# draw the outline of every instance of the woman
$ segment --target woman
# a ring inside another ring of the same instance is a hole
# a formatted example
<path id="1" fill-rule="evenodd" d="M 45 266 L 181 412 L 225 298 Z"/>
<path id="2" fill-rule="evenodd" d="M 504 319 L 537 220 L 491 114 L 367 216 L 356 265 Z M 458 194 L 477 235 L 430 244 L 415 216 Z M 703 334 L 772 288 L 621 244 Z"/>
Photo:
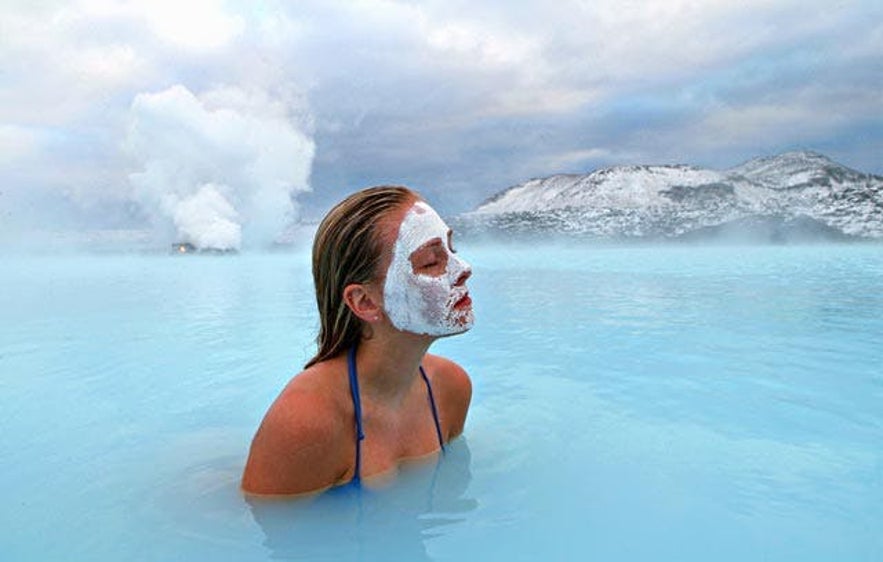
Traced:
<path id="1" fill-rule="evenodd" d="M 251 494 L 288 495 L 316 492 L 335 486 L 393 473 L 402 460 L 432 455 L 462 432 L 471 397 L 471 384 L 467 373 L 452 361 L 426 353 L 434 339 L 468 331 L 473 322 L 472 305 L 465 284 L 471 273 L 470 266 L 454 254 L 450 229 L 430 206 L 407 187 L 373 187 L 353 194 L 333 208 L 318 227 L 313 246 L 313 272 L 320 318 L 319 351 L 298 375 L 291 380 L 267 412 L 253 440 L 242 481 L 242 489 Z"/>

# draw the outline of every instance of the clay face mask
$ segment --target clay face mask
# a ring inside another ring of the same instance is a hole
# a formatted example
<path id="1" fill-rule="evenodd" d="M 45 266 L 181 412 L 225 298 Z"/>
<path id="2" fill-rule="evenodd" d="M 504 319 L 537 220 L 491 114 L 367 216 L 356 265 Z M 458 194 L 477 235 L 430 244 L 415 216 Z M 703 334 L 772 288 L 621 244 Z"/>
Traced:
<path id="1" fill-rule="evenodd" d="M 457 281 L 471 269 L 468 263 L 456 256 L 448 245 L 449 228 L 435 211 L 423 201 L 414 204 L 406 213 L 400 226 L 384 286 L 384 298 L 386 313 L 393 325 L 399 330 L 436 336 L 445 336 L 463 332 L 471 328 L 474 321 L 471 304 L 462 302 L 468 291 L 464 285 L 456 286 Z M 447 260 L 444 271 L 431 274 L 415 267 L 411 260 L 414 252 L 435 241 L 440 241 L 440 245 L 433 250 Z"/>

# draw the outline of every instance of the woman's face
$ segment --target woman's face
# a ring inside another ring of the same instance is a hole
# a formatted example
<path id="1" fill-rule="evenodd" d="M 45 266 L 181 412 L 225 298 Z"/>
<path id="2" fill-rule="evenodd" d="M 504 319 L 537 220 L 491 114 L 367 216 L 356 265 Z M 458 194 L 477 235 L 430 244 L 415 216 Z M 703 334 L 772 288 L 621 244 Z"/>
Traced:
<path id="1" fill-rule="evenodd" d="M 399 330 L 435 336 L 446 336 L 463 332 L 471 328 L 474 321 L 472 305 L 465 282 L 471 274 L 471 268 L 468 263 L 456 256 L 451 244 L 451 230 L 431 207 L 423 201 L 416 201 L 404 214 L 393 248 L 392 258 L 384 281 L 384 300 L 386 313 L 393 325 Z"/>

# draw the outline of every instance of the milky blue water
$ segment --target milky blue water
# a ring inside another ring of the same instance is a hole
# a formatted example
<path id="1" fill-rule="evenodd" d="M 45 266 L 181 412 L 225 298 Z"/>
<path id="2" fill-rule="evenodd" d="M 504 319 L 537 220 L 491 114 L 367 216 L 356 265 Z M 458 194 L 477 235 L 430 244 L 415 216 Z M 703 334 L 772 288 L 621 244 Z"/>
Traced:
<path id="1" fill-rule="evenodd" d="M 3 256 L 0 268 L 0 557 L 4 560 L 575 560 L 883 560 L 883 246 L 573 248 L 463 245 L 461 252 L 476 268 L 471 284 L 478 320 L 472 333 L 438 342 L 433 350 L 458 360 L 472 375 L 475 392 L 466 432 L 439 461 L 407 466 L 389 487 L 378 490 L 339 490 L 306 502 L 247 502 L 238 491 L 238 480 L 251 437 L 269 403 L 312 352 L 316 323 L 307 254 L 174 257 L 165 255 Z"/>

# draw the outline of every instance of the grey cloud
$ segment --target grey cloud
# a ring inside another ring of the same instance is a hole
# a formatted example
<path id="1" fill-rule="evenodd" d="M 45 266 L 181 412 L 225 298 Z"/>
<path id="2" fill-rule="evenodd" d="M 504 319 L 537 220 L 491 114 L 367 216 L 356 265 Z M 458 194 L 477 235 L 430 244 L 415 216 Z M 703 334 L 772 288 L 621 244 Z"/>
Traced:
<path id="1" fill-rule="evenodd" d="M 683 162 L 726 167 L 753 156 L 797 146 L 817 148 L 857 168 L 880 173 L 883 130 L 878 92 L 883 88 L 883 9 L 876 3 L 778 2 L 553 2 L 353 2 L 309 1 L 299 2 L 230 3 L 227 8 L 243 26 L 225 44 L 211 49 L 187 49 L 163 39 L 136 10 L 77 18 L 77 3 L 50 3 L 42 10 L 15 8 L 0 15 L 6 39 L 0 50 L 0 61 L 17 86 L 0 88 L 0 123 L 37 131 L 36 138 L 77 139 L 53 144 L 37 142 L 37 153 L 12 164 L 58 170 L 42 176 L 40 192 L 70 201 L 62 208 L 94 208 L 101 201 L 125 201 L 125 179 L 134 164 L 121 149 L 129 106 L 137 93 L 160 91 L 178 82 L 196 93 L 226 85 L 261 90 L 289 105 L 289 119 L 315 135 L 316 153 L 311 179 L 313 193 L 297 195 L 307 214 L 319 215 L 346 191 L 377 183 L 406 183 L 422 189 L 443 214 L 464 211 L 493 193 L 529 177 L 628 162 Z M 79 76 L 68 71 L 54 55 L 62 51 L 83 70 Z M 0 168 L 0 181 L 27 183 L 27 175 Z M 64 8 L 69 19 L 52 29 L 53 14 Z M 31 41 L 36 31 L 46 37 Z"/>

